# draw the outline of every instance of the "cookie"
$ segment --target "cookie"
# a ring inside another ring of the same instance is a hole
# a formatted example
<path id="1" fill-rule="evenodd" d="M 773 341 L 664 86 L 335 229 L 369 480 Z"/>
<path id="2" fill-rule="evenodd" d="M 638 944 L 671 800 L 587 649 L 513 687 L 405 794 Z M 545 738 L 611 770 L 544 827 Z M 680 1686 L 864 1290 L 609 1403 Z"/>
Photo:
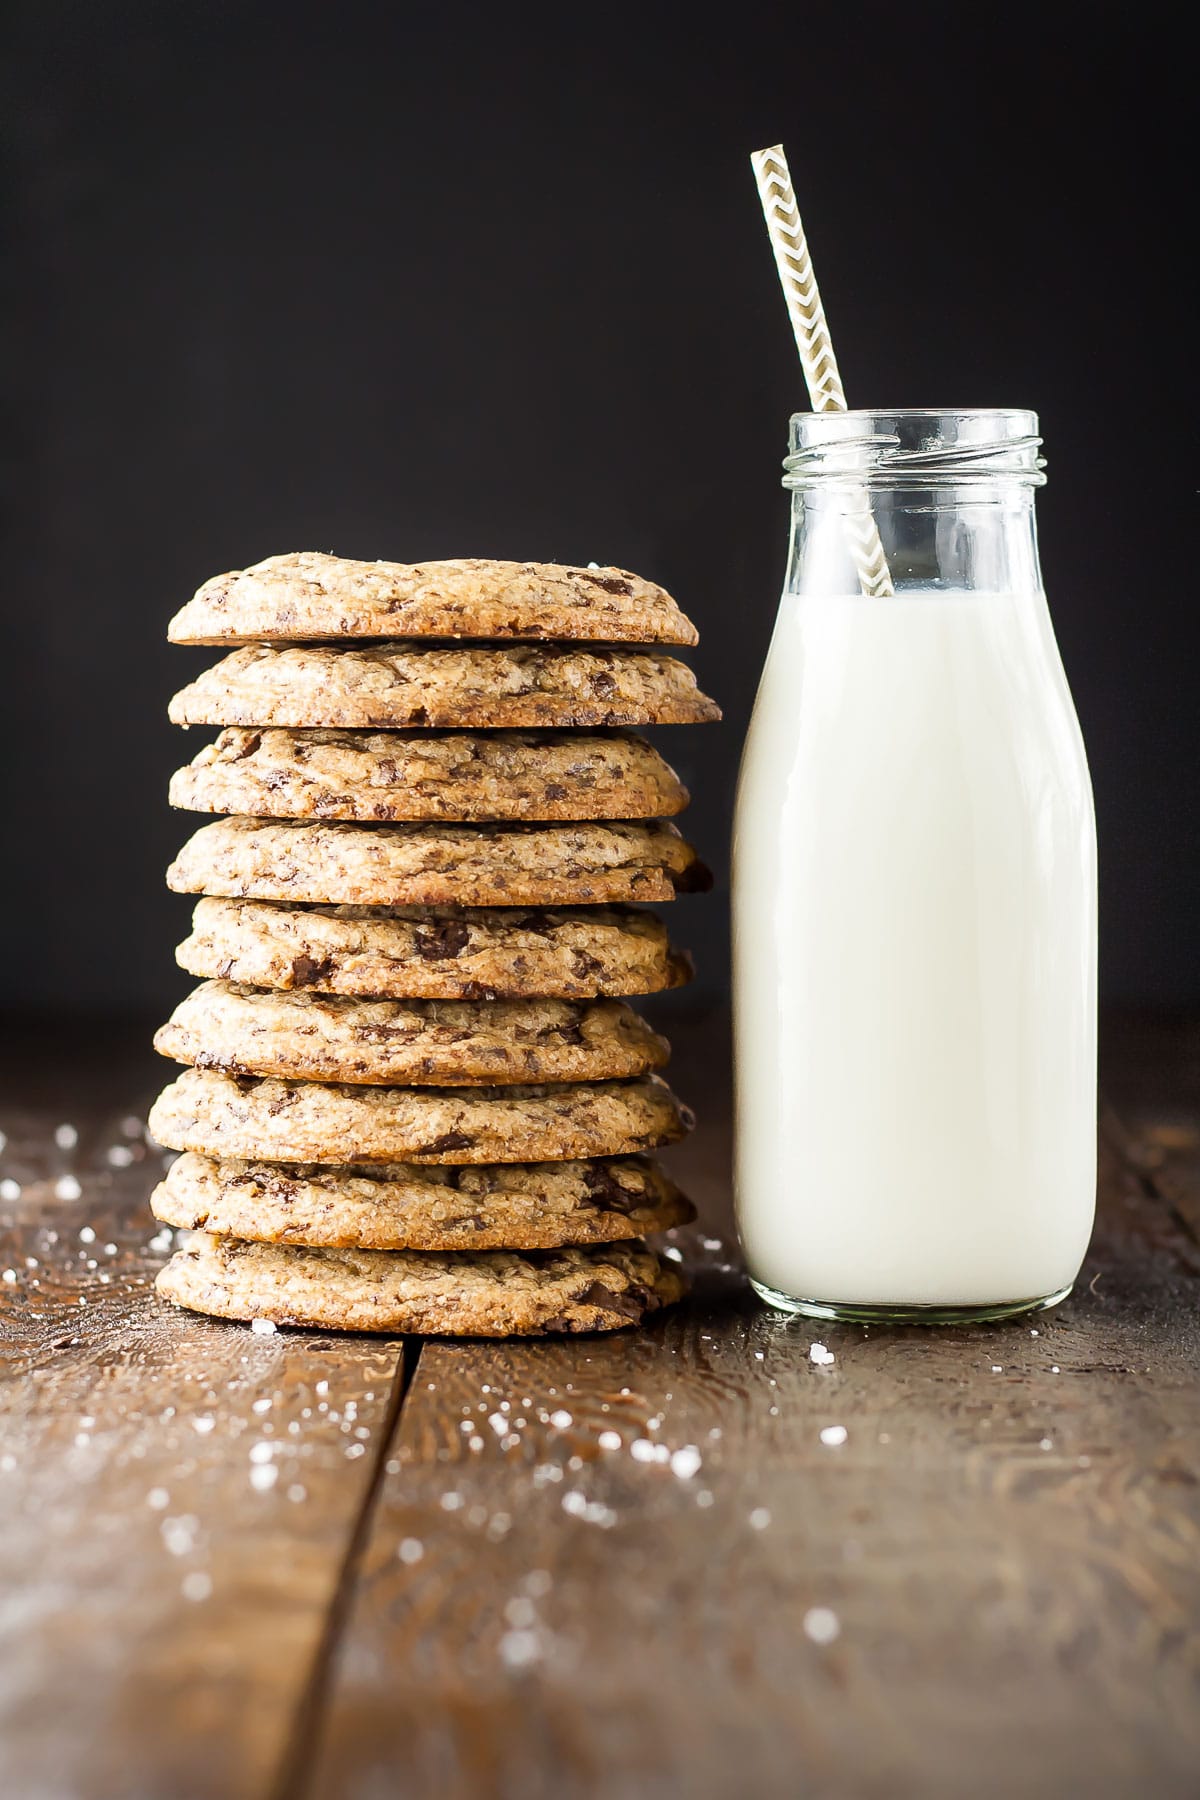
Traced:
<path id="1" fill-rule="evenodd" d="M 496 732 L 487 734 L 395 733 L 228 728 L 170 780 L 170 804 L 195 811 L 282 818 L 404 822 L 636 819 L 677 814 L 687 805 L 688 793 L 658 753 L 645 741 L 627 732 L 598 735 Z"/>
<path id="2" fill-rule="evenodd" d="M 179 892 L 345 905 L 415 905 L 528 906 L 672 900 L 679 891 L 697 891 L 711 885 L 711 877 L 690 846 L 670 823 L 476 826 L 416 825 L 368 826 L 359 824 L 262 821 L 238 817 L 209 823 L 194 834 L 166 873 L 169 887 Z"/>
<path id="3" fill-rule="evenodd" d="M 681 985 L 691 977 L 691 961 L 670 946 L 665 926 L 654 914 L 627 908 L 555 910 L 443 908 L 293 907 L 274 902 L 202 898 L 195 907 L 191 935 L 178 947 L 177 962 L 193 976 L 228 979 L 251 986 L 386 998 L 477 999 L 540 997 L 571 999 L 651 993 Z"/>
<path id="4" fill-rule="evenodd" d="M 266 992 L 218 980 L 204 983 L 182 1001 L 153 1040 L 159 1053 L 182 1063 L 240 1074 L 375 1085 L 464 1086 L 611 1079 L 640 1075 L 667 1063 L 670 1045 L 621 1000 L 574 1002 L 546 999 L 506 1001 L 379 1000 L 317 995 L 307 991 Z"/>
<path id="5" fill-rule="evenodd" d="M 185 1154 L 177 1159 L 150 1198 L 154 1215 L 166 1224 L 249 1240 L 334 1248 L 451 1251 L 545 1248 L 637 1238 L 689 1222 L 695 1211 L 656 1162 L 646 1156 L 569 1162 L 471 1166 L 362 1165 L 339 1167 L 235 1161 Z"/>
<path id="6" fill-rule="evenodd" d="M 719 708 L 698 690 L 692 670 L 676 659 L 656 653 L 543 645 L 433 646 L 404 642 L 353 648 L 307 645 L 278 648 L 259 642 L 234 651 L 173 696 L 168 713 L 175 724 L 250 727 L 516 729 L 690 723 L 719 719 Z"/>
<path id="7" fill-rule="evenodd" d="M 433 1253 L 298 1248 L 197 1234 L 171 1257 L 156 1280 L 157 1292 L 176 1304 L 220 1317 L 328 1329 L 475 1337 L 539 1335 L 620 1329 L 679 1299 L 685 1287 L 679 1271 L 639 1244 L 522 1253 L 497 1251 L 458 1256 Z"/>
<path id="8" fill-rule="evenodd" d="M 190 1069 L 163 1091 L 150 1112 L 149 1131 L 162 1147 L 224 1158 L 329 1164 L 400 1162 L 467 1164 L 576 1160 L 635 1153 L 678 1140 L 692 1127 L 692 1116 L 657 1075 L 623 1082 L 454 1089 L 334 1085 L 234 1076 L 212 1070 Z"/>
<path id="9" fill-rule="evenodd" d="M 697 631 L 665 590 L 622 569 L 464 559 L 412 565 L 357 561 L 313 551 L 273 556 L 252 567 L 210 578 L 172 620 L 167 634 L 172 642 L 204 645 L 258 641 L 404 637 L 554 639 L 695 644 Z"/>

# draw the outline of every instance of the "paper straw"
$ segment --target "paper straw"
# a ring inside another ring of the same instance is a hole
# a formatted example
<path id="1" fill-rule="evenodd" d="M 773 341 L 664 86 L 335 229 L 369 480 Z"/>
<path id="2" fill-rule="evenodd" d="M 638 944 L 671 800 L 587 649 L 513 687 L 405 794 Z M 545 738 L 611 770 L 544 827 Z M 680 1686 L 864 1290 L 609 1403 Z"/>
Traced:
<path id="1" fill-rule="evenodd" d="M 818 411 L 847 411 L 847 403 L 783 147 L 778 144 L 750 155 L 767 227 L 813 410 Z M 862 592 L 872 596 L 886 596 L 894 593 L 883 548 L 865 489 L 855 489 L 845 523 Z"/>

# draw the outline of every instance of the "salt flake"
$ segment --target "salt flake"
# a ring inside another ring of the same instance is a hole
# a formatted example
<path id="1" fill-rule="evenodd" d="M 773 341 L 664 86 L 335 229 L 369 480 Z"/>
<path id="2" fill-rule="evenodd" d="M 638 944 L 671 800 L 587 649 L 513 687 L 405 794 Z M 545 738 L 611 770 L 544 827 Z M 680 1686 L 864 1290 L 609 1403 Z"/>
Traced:
<path id="1" fill-rule="evenodd" d="M 837 1614 L 827 1607 L 813 1607 L 806 1612 L 803 1619 L 803 1628 L 810 1641 L 823 1646 L 833 1643 L 840 1634 L 841 1627 Z"/>

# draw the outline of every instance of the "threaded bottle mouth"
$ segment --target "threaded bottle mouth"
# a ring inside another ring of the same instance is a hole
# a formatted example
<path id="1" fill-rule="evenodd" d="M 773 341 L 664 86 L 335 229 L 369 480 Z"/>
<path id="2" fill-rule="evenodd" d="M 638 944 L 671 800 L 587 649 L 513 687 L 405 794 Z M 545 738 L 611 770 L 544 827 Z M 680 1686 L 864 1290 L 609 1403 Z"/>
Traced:
<path id="1" fill-rule="evenodd" d="M 828 485 L 904 488 L 1009 484 L 1040 487 L 1046 480 L 1036 413 L 1026 409 L 932 408 L 796 413 L 790 419 L 789 453 L 784 462 L 783 487 L 792 490 Z"/>

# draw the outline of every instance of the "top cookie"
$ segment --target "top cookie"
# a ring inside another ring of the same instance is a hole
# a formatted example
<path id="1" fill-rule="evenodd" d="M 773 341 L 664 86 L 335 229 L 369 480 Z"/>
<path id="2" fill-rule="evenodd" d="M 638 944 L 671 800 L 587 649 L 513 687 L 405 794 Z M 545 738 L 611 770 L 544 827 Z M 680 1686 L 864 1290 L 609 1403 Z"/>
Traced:
<path id="1" fill-rule="evenodd" d="M 354 638 L 436 637 L 446 638 L 558 639 L 691 645 L 697 642 L 697 631 L 664 589 L 624 570 L 610 567 L 583 568 L 533 562 L 457 559 L 412 565 L 352 560 L 316 551 L 273 556 L 251 567 L 210 578 L 172 620 L 167 634 L 174 643 L 205 645 Z"/>

